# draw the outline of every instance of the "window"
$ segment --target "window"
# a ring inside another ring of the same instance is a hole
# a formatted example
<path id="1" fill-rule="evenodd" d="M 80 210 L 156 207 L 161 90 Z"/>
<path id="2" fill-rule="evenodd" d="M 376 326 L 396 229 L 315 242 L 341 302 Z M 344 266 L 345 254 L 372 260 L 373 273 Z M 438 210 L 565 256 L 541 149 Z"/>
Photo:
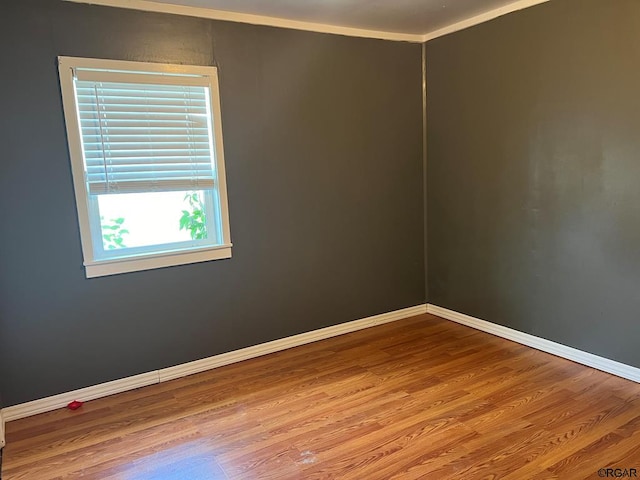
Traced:
<path id="1" fill-rule="evenodd" d="M 86 275 L 93 277 L 232 257 L 231 249 L 224 166 L 217 68 L 59 57 L 59 71 Z"/>

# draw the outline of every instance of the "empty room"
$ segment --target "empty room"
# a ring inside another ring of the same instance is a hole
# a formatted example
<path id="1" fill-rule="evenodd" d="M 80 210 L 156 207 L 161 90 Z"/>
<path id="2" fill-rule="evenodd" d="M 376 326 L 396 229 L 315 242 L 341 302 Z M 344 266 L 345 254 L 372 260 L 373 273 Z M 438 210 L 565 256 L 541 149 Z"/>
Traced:
<path id="1" fill-rule="evenodd" d="M 5 0 L 0 7 L 1 69 L 0 118 L 0 479 L 5 480 L 522 479 L 637 478 L 640 464 L 640 0 Z"/>

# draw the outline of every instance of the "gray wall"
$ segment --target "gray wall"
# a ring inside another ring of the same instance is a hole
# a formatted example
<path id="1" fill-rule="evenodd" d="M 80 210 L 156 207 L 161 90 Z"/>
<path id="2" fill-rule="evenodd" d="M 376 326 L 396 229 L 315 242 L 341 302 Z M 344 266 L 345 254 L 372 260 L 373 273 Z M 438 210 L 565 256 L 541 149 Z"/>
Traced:
<path id="1" fill-rule="evenodd" d="M 4 2 L 0 8 L 0 45 L 2 64 L 0 99 L 0 212 L 0 384 L 5 406 L 172 365 L 375 314 L 424 303 L 420 56 L 420 45 L 318 34 L 45 0 Z M 84 273 L 56 66 L 58 55 L 219 66 L 233 249 L 233 259 L 86 280 Z"/>
<path id="2" fill-rule="evenodd" d="M 429 302 L 636 366 L 640 367 L 640 128 L 640 3 L 636 0 L 555 0 L 427 43 L 428 124 L 428 270 Z"/>

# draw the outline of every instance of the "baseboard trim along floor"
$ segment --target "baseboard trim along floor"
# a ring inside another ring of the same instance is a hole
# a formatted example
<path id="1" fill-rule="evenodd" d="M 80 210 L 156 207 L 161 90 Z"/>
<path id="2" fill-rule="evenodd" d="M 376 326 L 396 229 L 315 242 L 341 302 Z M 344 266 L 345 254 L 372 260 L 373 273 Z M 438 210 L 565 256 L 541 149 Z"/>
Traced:
<path id="1" fill-rule="evenodd" d="M 6 445 L 5 438 L 5 420 L 1 409 L 0 411 L 0 449 L 1 449 Z M 0 470 L 1 468 L 1 460 L 0 462 Z"/>
<path id="2" fill-rule="evenodd" d="M 640 369 L 551 341 L 431 304 L 423 304 L 316 330 L 233 351 L 191 362 L 108 382 L 4 408 L 0 412 L 0 446 L 4 445 L 4 422 L 15 420 L 64 407 L 73 400 L 87 401 L 178 378 L 298 346 L 413 316 L 427 313 L 549 353 L 627 379 L 640 383 Z"/>
<path id="3" fill-rule="evenodd" d="M 428 303 L 427 312 L 451 321 L 528 346 L 614 375 L 640 383 L 640 368 L 634 367 L 545 339 L 454 311 L 434 305 Z"/>
<path id="4" fill-rule="evenodd" d="M 416 306 L 385 313 L 312 331 L 221 354 L 195 361 L 100 384 L 4 408 L 0 412 L 5 421 L 11 421 L 64 407 L 73 400 L 87 401 L 178 378 L 249 359 L 359 330 L 426 313 L 427 309 L 426 303 Z"/>

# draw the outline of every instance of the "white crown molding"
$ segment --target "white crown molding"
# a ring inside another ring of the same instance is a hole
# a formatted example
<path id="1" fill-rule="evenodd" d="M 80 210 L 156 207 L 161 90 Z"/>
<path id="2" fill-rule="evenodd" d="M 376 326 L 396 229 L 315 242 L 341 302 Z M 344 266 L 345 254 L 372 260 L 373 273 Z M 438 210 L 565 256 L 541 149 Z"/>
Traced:
<path id="1" fill-rule="evenodd" d="M 281 18 L 218 10 L 205 8 L 154 2 L 147 0 L 63 0 L 75 3 L 86 3 L 96 5 L 130 9 L 187 16 L 210 19 L 250 24 L 324 33 L 366 38 L 421 43 L 423 35 L 417 34 L 410 34 L 372 30 L 301 21 Z"/>
<path id="2" fill-rule="evenodd" d="M 473 317 L 451 310 L 434 305 L 428 303 L 427 308 L 428 313 L 468 326 L 472 328 L 498 336 L 584 365 L 633 381 L 640 383 L 640 368 L 635 367 L 602 357 L 529 334 Z"/>
<path id="3" fill-rule="evenodd" d="M 282 18 L 187 6 L 156 2 L 149 0 L 62 0 L 75 3 L 82 3 L 152 12 L 163 13 L 266 26 L 366 38 L 421 43 L 485 22 L 507 14 L 550 1 L 551 0 L 518 0 L 505 6 L 490 10 L 439 29 L 421 34 L 414 34 L 373 30 L 294 20 Z"/>
<path id="4" fill-rule="evenodd" d="M 201 372 L 222 366 L 317 341 L 409 317 L 426 313 L 427 308 L 426 304 L 415 306 L 320 329 L 214 356 L 200 360 L 88 387 L 4 408 L 0 412 L 5 421 L 11 421 L 64 407 L 73 400 L 87 401 Z"/>
<path id="5" fill-rule="evenodd" d="M 494 9 L 455 23 L 433 31 L 425 33 L 422 37 L 422 42 L 426 42 L 433 39 L 461 30 L 486 22 L 504 15 L 550 1 L 551 0 L 519 0 L 504 6 Z"/>

